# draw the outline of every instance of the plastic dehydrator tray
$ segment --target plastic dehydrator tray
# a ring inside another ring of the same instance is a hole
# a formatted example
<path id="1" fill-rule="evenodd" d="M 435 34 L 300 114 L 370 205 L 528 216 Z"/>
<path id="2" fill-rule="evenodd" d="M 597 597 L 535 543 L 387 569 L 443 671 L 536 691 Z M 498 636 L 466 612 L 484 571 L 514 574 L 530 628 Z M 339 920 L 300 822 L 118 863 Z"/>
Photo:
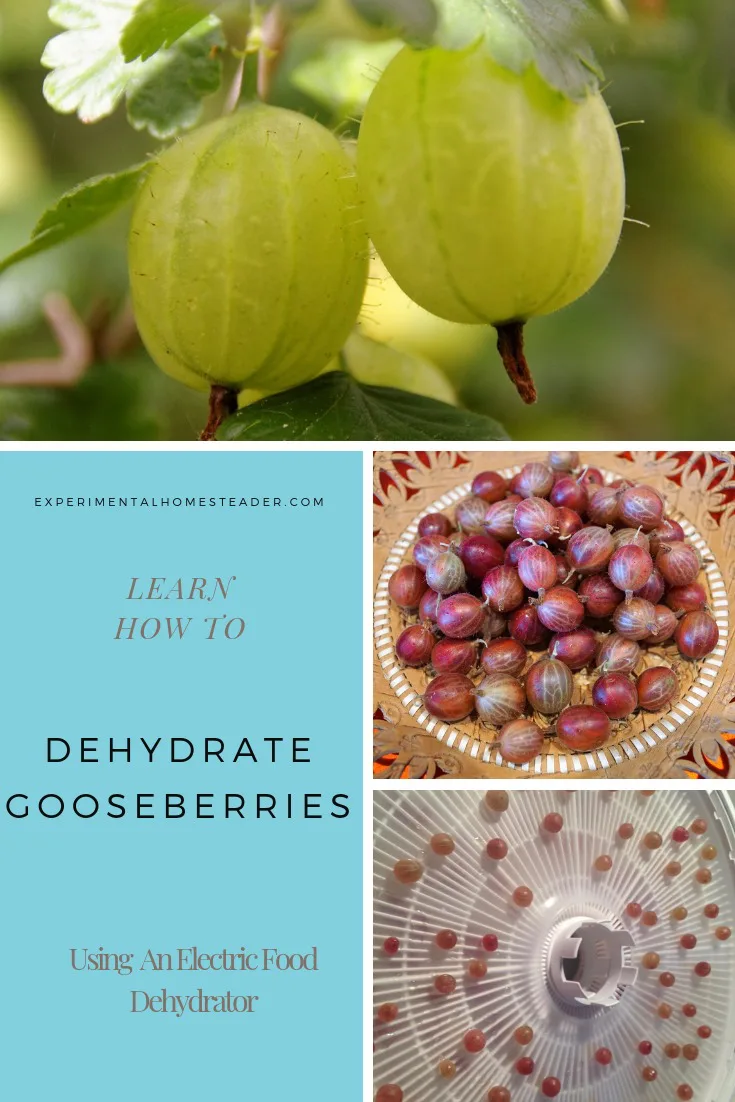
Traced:
<path id="1" fill-rule="evenodd" d="M 420 698 L 430 678 L 426 670 L 403 668 L 395 658 L 395 640 L 406 623 L 417 621 L 394 607 L 388 595 L 388 582 L 393 572 L 410 558 L 421 515 L 441 510 L 451 516 L 458 501 L 469 494 L 471 480 L 454 485 L 407 516 L 406 508 L 400 509 L 401 530 L 392 525 L 393 536 L 380 560 L 374 598 L 374 633 L 376 677 L 376 699 L 390 715 L 393 700 L 396 718 L 390 721 L 426 733 L 436 755 L 456 761 L 461 775 L 529 776 L 665 776 L 686 771 L 685 751 L 693 744 L 706 714 L 718 714 L 717 691 L 728 671 L 730 624 L 729 571 L 723 564 L 726 548 L 722 543 L 723 531 L 709 518 L 709 540 L 702 533 L 707 510 L 691 518 L 690 500 L 675 483 L 667 483 L 653 470 L 631 468 L 630 462 L 606 467 L 599 455 L 582 457 L 602 469 L 608 481 L 622 476 L 647 481 L 661 489 L 667 498 L 668 514 L 681 523 L 688 541 L 697 549 L 705 562 L 701 578 L 708 591 L 710 605 L 721 635 L 717 647 L 704 661 L 693 663 L 680 659 L 672 642 L 651 650 L 645 661 L 647 665 L 671 664 L 676 670 L 682 690 L 673 705 L 660 715 L 639 712 L 624 723 L 618 723 L 612 738 L 599 751 L 573 754 L 552 739 L 537 758 L 521 767 L 504 762 L 493 744 L 498 734 L 475 718 L 451 725 L 429 715 Z M 518 471 L 523 460 L 505 467 L 500 454 L 473 456 L 471 475 L 484 468 L 500 470 L 506 477 Z M 729 753 L 728 744 L 716 749 L 715 766 L 721 776 Z M 693 773 L 708 773 L 707 757 L 691 762 Z M 581 678 L 577 674 L 574 702 L 582 696 Z M 717 735 L 728 727 L 724 714 Z"/>
<path id="2" fill-rule="evenodd" d="M 735 880 L 732 856 L 735 822 L 729 796 L 691 792 L 513 791 L 505 812 L 489 811 L 483 792 L 436 790 L 376 792 L 374 826 L 374 912 L 375 1092 L 388 1083 L 401 1087 L 404 1102 L 486 1102 L 491 1087 L 506 1087 L 513 1102 L 542 1100 L 544 1079 L 560 1080 L 559 1099 L 568 1102 L 677 1102 L 679 1087 L 690 1087 L 695 1102 L 731 1102 L 735 1088 L 735 949 Z M 400 883 L 393 870 L 402 858 L 420 862 L 424 872 L 416 883 Z M 429 840 L 438 833 L 450 834 L 455 848 L 447 857 L 433 853 Z M 487 1043 L 475 1055 L 465 1050 L 464 1037 L 470 1030 L 480 1030 Z M 507 856 L 495 861 L 486 851 L 491 838 L 507 843 Z M 456 985 L 452 994 L 439 994 L 433 983 L 438 975 L 451 976 Z M 512 897 L 518 887 L 530 888 L 534 898 L 529 906 L 518 906 Z M 456 947 L 439 949 L 435 936 L 446 930 L 456 933 Z M 532 1042 L 519 1046 L 513 1034 L 520 1026 L 531 1026 Z M 474 979 L 467 974 L 470 960 L 485 962 L 487 974 Z M 547 815 L 561 815 L 562 829 L 553 834 L 542 825 Z M 514 1067 L 522 1056 L 534 1060 L 533 1074 L 521 1075 Z M 396 1020 L 382 1025 L 378 1007 L 397 1006 Z M 665 1055 L 665 1045 L 688 1046 L 687 1055 Z M 439 1069 L 444 1060 L 456 1065 L 452 1078 L 444 1078 Z M 482 949 L 485 935 L 498 938 L 495 952 Z M 609 1049 L 612 1062 L 602 1066 L 594 1054 Z M 660 848 L 648 848 L 645 836 L 660 834 Z M 600 856 L 613 860 L 609 871 L 596 871 Z M 634 826 L 627 841 L 618 834 L 622 823 Z M 644 1068 L 654 1068 L 655 1080 L 644 1079 Z"/>

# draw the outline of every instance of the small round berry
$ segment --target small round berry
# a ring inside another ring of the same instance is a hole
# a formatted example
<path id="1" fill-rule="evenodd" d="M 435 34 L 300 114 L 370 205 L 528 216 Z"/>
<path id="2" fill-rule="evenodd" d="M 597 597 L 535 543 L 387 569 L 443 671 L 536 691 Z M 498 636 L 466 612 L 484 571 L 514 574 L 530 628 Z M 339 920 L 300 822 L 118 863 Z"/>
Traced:
<path id="1" fill-rule="evenodd" d="M 686 1003 L 681 1007 L 682 1014 L 686 1017 L 690 1018 L 696 1016 L 697 1010 L 696 1005 L 692 1003 Z"/>
<path id="2" fill-rule="evenodd" d="M 468 962 L 467 971 L 470 978 L 475 979 L 481 979 L 487 974 L 487 963 L 483 960 L 477 959 L 473 959 Z"/>
<path id="3" fill-rule="evenodd" d="M 653 851 L 658 849 L 661 847 L 663 840 L 661 835 L 657 832 L 651 831 L 644 836 L 643 843 L 646 848 Z"/>
<path id="4" fill-rule="evenodd" d="M 716 904 L 707 904 L 704 908 L 703 912 L 705 916 L 710 919 L 716 919 L 719 915 L 719 906 Z"/>
<path id="5" fill-rule="evenodd" d="M 701 851 L 701 856 L 703 860 L 710 861 L 714 860 L 717 856 L 717 849 L 713 844 L 708 844 L 703 847 Z"/>
<path id="6" fill-rule="evenodd" d="M 702 835 L 706 833 L 707 829 L 707 822 L 701 818 L 697 818 L 691 823 L 690 828 L 692 832 L 697 835 Z"/>
<path id="7" fill-rule="evenodd" d="M 697 1032 L 698 1036 L 702 1039 L 710 1039 L 712 1032 L 711 1028 L 707 1025 L 702 1025 L 698 1027 Z"/>
<path id="8" fill-rule="evenodd" d="M 490 953 L 494 952 L 498 949 L 499 941 L 497 934 L 488 933 L 483 936 L 481 942 L 483 950 Z"/>
<path id="9" fill-rule="evenodd" d="M 620 825 L 617 832 L 619 837 L 623 840 L 628 840 L 633 837 L 635 831 L 634 824 L 626 822 Z"/>
<path id="10" fill-rule="evenodd" d="M 457 936 L 455 932 L 451 930 L 446 929 L 438 932 L 435 938 L 436 945 L 443 950 L 448 951 L 454 948 L 457 943 Z"/>
<path id="11" fill-rule="evenodd" d="M 706 868 L 698 868 L 695 874 L 695 878 L 699 884 L 709 884 L 712 879 L 712 874 L 710 869 Z"/>
<path id="12" fill-rule="evenodd" d="M 672 833 L 672 840 L 676 843 L 680 844 L 686 842 L 689 838 L 689 832 L 684 826 L 677 826 Z"/>
<path id="13" fill-rule="evenodd" d="M 379 1021 L 385 1024 L 392 1023 L 397 1018 L 399 1011 L 398 1005 L 394 1003 L 384 1003 L 377 1008 L 376 1015 Z"/>
<path id="14" fill-rule="evenodd" d="M 695 948 L 697 943 L 697 938 L 694 934 L 688 933 L 690 934 L 684 934 L 680 939 L 680 946 L 686 950 L 691 950 Z"/>
<path id="15" fill-rule="evenodd" d="M 533 1058 L 527 1057 L 521 1057 L 516 1063 L 515 1068 L 519 1075 L 528 1076 L 533 1073 L 535 1066 Z"/>
<path id="16" fill-rule="evenodd" d="M 524 1025 L 517 1027 L 514 1032 L 514 1039 L 519 1045 L 524 1046 L 530 1043 L 534 1035 L 533 1029 L 529 1026 L 524 1024 Z"/>
<path id="17" fill-rule="evenodd" d="M 490 1089 L 487 1099 L 487 1102 L 511 1102 L 511 1095 L 507 1088 L 500 1086 L 495 1086 Z"/>
<path id="18" fill-rule="evenodd" d="M 639 1052 L 643 1055 L 650 1055 L 652 1051 L 653 1047 L 652 1043 L 648 1040 L 644 1040 L 639 1043 L 638 1048 Z"/>
<path id="19" fill-rule="evenodd" d="M 715 936 L 718 940 L 723 941 L 727 941 L 731 936 L 731 928 L 724 926 L 720 926 L 715 929 Z"/>
<path id="20" fill-rule="evenodd" d="M 645 1082 L 654 1082 L 657 1078 L 657 1072 L 652 1066 L 647 1066 L 642 1069 L 641 1075 Z"/>
<path id="21" fill-rule="evenodd" d="M 498 813 L 502 813 L 508 810 L 509 804 L 509 793 L 506 791 L 497 790 L 487 791 L 485 798 L 486 805 L 489 810 Z"/>
<path id="22" fill-rule="evenodd" d="M 657 1009 L 657 1014 L 661 1019 L 666 1020 L 670 1018 L 672 1014 L 672 1008 L 669 1004 L 665 1003 L 660 1003 Z"/>
<path id="23" fill-rule="evenodd" d="M 441 1077 L 445 1079 L 450 1079 L 454 1077 L 457 1071 L 457 1066 L 455 1062 L 450 1059 L 443 1059 L 438 1066 L 438 1070 Z"/>
<path id="24" fill-rule="evenodd" d="M 707 961 L 697 962 L 694 968 L 694 972 L 698 977 L 703 978 L 709 976 L 711 972 L 711 966 Z"/>
<path id="25" fill-rule="evenodd" d="M 681 1084 L 677 1087 L 676 1096 L 682 1102 L 690 1102 L 694 1096 L 694 1092 L 691 1086 L 687 1084 Z"/>
<path id="26" fill-rule="evenodd" d="M 486 1046 L 486 1038 L 484 1033 L 478 1029 L 471 1029 L 464 1035 L 463 1042 L 464 1048 L 469 1052 L 474 1054 L 480 1052 Z"/>
<path id="27" fill-rule="evenodd" d="M 678 1059 L 681 1053 L 681 1049 L 679 1045 L 675 1043 L 669 1043 L 664 1046 L 664 1052 L 667 1057 L 671 1059 Z"/>
<path id="28" fill-rule="evenodd" d="M 398 952 L 400 945 L 399 939 L 395 937 L 387 937 L 383 944 L 383 949 L 386 954 L 390 956 L 394 955 Z"/>
<path id="29" fill-rule="evenodd" d="M 558 1096 L 561 1090 L 561 1083 L 559 1079 L 555 1077 L 547 1077 L 542 1081 L 541 1088 L 541 1093 L 546 1097 L 553 1098 Z"/>
<path id="30" fill-rule="evenodd" d="M 613 859 L 608 855 L 599 855 L 594 863 L 595 870 L 602 873 L 608 872 L 613 866 Z"/>
<path id="31" fill-rule="evenodd" d="M 424 871 L 423 865 L 419 861 L 408 858 L 404 858 L 397 861 L 393 869 L 394 876 L 400 883 L 407 884 L 412 884 L 416 883 L 422 878 Z"/>
<path id="32" fill-rule="evenodd" d="M 439 833 L 432 836 L 430 843 L 431 848 L 434 853 L 441 856 L 448 856 L 455 850 L 455 841 L 449 834 L 443 833 Z"/>
<path id="33" fill-rule="evenodd" d="M 670 972 L 664 971 L 659 976 L 659 983 L 663 986 L 668 988 L 672 987 L 675 983 L 675 976 Z"/>
<path id="34" fill-rule="evenodd" d="M 658 953 L 651 951 L 645 954 L 641 959 L 641 963 L 644 968 L 651 970 L 656 969 L 659 965 L 660 961 L 660 957 Z"/>
<path id="35" fill-rule="evenodd" d="M 456 988 L 456 981 L 453 976 L 446 974 L 440 974 L 435 977 L 434 982 L 434 987 L 439 994 L 446 995 L 453 993 Z"/>
<path id="36" fill-rule="evenodd" d="M 641 917 L 641 921 L 644 926 L 651 927 L 655 926 L 659 920 L 656 912 L 650 911 L 644 911 Z"/>
<path id="37" fill-rule="evenodd" d="M 682 1049 L 682 1054 L 687 1061 L 695 1061 L 699 1055 L 699 1048 L 695 1045 L 690 1043 L 684 1045 Z"/>
<path id="38" fill-rule="evenodd" d="M 603 1066 L 607 1066 L 612 1062 L 613 1056 L 612 1052 L 608 1048 L 600 1047 L 595 1053 L 594 1057 L 597 1063 Z"/>
<path id="39" fill-rule="evenodd" d="M 559 833 L 563 827 L 563 817 L 558 812 L 553 812 L 546 815 L 542 822 L 542 827 L 546 832 L 554 834 Z"/>
<path id="40" fill-rule="evenodd" d="M 626 914 L 633 919 L 639 919 L 643 911 L 641 905 L 636 902 L 629 902 L 626 907 Z"/>
<path id="41" fill-rule="evenodd" d="M 378 1090 L 375 1097 L 375 1102 L 402 1102 L 403 1098 L 403 1092 L 399 1085 L 392 1084 L 384 1084 Z"/>
<path id="42" fill-rule="evenodd" d="M 530 906 L 533 901 L 533 893 L 531 889 L 525 886 L 519 886 L 514 890 L 512 898 L 516 906 L 523 908 Z"/>
<path id="43" fill-rule="evenodd" d="M 680 875 L 682 871 L 682 866 L 680 862 L 676 861 L 672 861 L 667 864 L 665 871 L 666 875 L 673 877 Z"/>
<path id="44" fill-rule="evenodd" d="M 494 860 L 502 860 L 507 856 L 508 850 L 507 844 L 503 839 L 495 838 L 488 841 L 486 848 L 487 853 L 490 858 Z"/>
<path id="45" fill-rule="evenodd" d="M 688 916 L 688 911 L 686 907 L 680 905 L 674 908 L 671 912 L 671 918 L 675 921 L 684 921 Z"/>

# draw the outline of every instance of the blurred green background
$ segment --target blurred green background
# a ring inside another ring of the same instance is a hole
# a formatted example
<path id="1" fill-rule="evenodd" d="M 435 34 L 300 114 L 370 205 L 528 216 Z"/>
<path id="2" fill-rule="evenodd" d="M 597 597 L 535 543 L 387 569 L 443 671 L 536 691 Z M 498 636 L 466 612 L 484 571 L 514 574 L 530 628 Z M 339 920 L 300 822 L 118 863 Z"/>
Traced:
<path id="1" fill-rule="evenodd" d="M 535 408 L 523 407 L 503 372 L 494 348 L 494 331 L 440 323 L 409 303 L 376 263 L 366 297 L 362 332 L 439 365 L 464 406 L 495 416 L 515 439 L 732 439 L 735 392 L 735 7 L 733 0 L 626 0 L 629 24 L 614 26 L 595 44 L 607 75 L 605 95 L 617 123 L 644 121 L 621 129 L 627 168 L 630 217 L 650 225 L 626 224 L 620 248 L 605 276 L 585 298 L 561 312 L 527 327 L 527 351 L 541 396 Z M 0 362 L 56 355 L 56 345 L 42 314 L 43 296 L 52 290 L 66 294 L 106 348 L 77 387 L 52 389 L 0 387 L 0 439 L 194 439 L 206 420 L 206 400 L 159 373 L 134 339 L 109 350 L 110 322 L 126 310 L 125 216 L 57 249 L 0 275 Z M 156 148 L 154 140 L 129 128 L 123 111 L 92 126 L 56 114 L 43 100 L 41 52 L 56 29 L 47 21 L 47 0 L 0 0 L 0 254 L 23 244 L 39 214 L 63 190 L 89 176 L 126 167 Z M 364 75 L 380 60 L 381 34 L 360 23 L 342 0 L 322 0 L 317 9 L 297 21 L 289 36 L 272 95 L 274 101 L 305 110 L 350 137 L 357 128 L 343 117 L 358 110 Z M 428 370 L 415 386 L 444 397 L 452 392 Z M 365 40 L 366 48 L 343 47 L 346 38 Z"/>

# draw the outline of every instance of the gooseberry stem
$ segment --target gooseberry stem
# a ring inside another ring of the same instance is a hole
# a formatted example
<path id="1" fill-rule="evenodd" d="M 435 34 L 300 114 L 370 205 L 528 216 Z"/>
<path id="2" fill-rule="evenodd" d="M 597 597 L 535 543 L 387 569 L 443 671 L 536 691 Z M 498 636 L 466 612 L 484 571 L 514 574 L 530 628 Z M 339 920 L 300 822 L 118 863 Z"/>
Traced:
<path id="1" fill-rule="evenodd" d="M 524 323 L 519 321 L 513 321 L 496 326 L 498 336 L 497 347 L 507 373 L 525 404 L 533 404 L 537 399 L 537 394 L 533 379 L 524 354 L 524 342 L 523 335 Z"/>
<path id="2" fill-rule="evenodd" d="M 236 412 L 238 407 L 238 391 L 219 385 L 212 385 L 210 390 L 209 405 L 209 414 L 207 423 L 200 436 L 200 441 L 215 441 L 217 432 L 224 420 Z"/>

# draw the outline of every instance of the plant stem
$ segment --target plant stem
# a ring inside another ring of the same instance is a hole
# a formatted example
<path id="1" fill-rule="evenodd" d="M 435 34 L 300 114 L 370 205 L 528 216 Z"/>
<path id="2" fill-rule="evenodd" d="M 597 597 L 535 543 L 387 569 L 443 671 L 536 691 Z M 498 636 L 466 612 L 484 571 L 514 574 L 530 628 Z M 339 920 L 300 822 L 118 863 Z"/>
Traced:
<path id="1" fill-rule="evenodd" d="M 533 379 L 524 354 L 523 322 L 517 321 L 503 324 L 496 326 L 498 336 L 497 347 L 508 375 L 525 404 L 533 404 L 537 399 L 537 393 Z"/>
<path id="2" fill-rule="evenodd" d="M 209 401 L 209 415 L 207 423 L 199 438 L 203 441 L 212 441 L 216 439 L 217 431 L 225 420 L 237 411 L 238 405 L 238 391 L 223 386 L 211 385 Z"/>

